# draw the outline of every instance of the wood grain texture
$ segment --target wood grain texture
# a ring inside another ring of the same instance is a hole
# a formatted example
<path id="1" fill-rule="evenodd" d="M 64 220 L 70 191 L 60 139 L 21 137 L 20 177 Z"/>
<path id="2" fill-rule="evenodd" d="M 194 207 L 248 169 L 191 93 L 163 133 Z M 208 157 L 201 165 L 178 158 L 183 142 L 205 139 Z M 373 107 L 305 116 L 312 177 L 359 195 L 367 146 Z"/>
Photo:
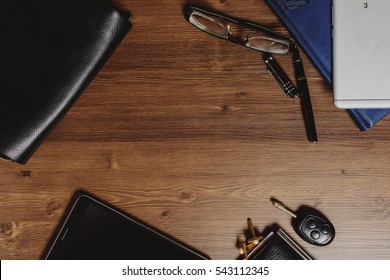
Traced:
<path id="1" fill-rule="evenodd" d="M 244 234 L 247 218 L 251 217 L 259 231 L 272 224 L 278 224 L 316 259 L 390 259 L 390 122 L 386 118 L 366 133 L 361 133 L 346 112 L 333 107 L 332 93 L 307 58 L 303 56 L 309 83 L 318 132 L 319 142 L 314 145 L 307 142 L 299 102 L 284 97 L 266 70 L 259 53 L 209 36 L 199 31 L 184 20 L 182 10 L 185 0 L 118 0 L 114 2 L 120 9 L 132 11 L 134 27 L 86 91 L 26 165 L 0 161 L 0 259 L 40 259 L 46 246 L 56 229 L 72 196 L 79 190 L 87 191 L 172 236 L 216 259 L 233 259 L 237 257 L 236 240 Z M 313 206 L 328 216 L 335 225 L 337 233 L 334 243 L 325 247 L 313 247 L 299 239 L 290 225 L 290 218 L 272 206 L 270 200 L 273 196 L 294 210 L 303 204 Z M 250 19 L 283 33 L 288 34 L 262 0 L 210 1 L 195 2 L 231 15 Z M 293 75 L 291 57 L 279 57 L 288 74 Z"/>

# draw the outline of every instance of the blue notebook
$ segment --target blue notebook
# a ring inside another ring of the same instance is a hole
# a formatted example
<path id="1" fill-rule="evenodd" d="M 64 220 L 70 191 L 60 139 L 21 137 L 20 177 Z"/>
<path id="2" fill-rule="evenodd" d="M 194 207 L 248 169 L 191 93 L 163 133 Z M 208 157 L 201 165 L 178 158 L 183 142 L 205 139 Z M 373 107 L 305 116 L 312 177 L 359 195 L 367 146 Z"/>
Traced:
<path id="1" fill-rule="evenodd" d="M 332 6 L 332 0 L 265 0 L 270 7 L 289 31 L 293 38 L 298 43 L 329 85 L 332 86 L 332 32 L 331 28 Z M 390 108 L 388 109 L 350 109 L 348 111 L 361 131 L 365 131 L 374 125 L 388 114 L 390 113 Z"/>

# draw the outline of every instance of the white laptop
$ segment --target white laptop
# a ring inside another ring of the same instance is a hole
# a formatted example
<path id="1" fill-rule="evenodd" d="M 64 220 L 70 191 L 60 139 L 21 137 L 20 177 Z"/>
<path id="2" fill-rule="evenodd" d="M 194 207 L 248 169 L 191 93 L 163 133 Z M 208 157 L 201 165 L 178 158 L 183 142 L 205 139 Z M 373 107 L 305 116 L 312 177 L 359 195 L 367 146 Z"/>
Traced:
<path id="1" fill-rule="evenodd" d="M 390 108 L 390 0 L 333 0 L 333 72 L 334 102 L 337 107 L 346 109 L 351 108 Z"/>

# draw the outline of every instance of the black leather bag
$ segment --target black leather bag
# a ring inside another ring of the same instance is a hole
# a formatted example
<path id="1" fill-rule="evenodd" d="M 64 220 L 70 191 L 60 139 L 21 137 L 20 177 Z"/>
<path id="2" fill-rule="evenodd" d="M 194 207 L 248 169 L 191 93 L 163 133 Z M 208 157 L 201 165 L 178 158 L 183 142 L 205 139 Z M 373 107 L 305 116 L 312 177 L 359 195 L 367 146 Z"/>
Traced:
<path id="1" fill-rule="evenodd" d="M 131 28 L 131 24 L 126 16 L 120 13 L 104 0 L 44 0 L 38 1 L 21 0 L 17 1 L 3 1 L 0 5 L 0 32 L 1 36 L 0 55 L 0 157 L 25 164 L 34 152 L 50 132 L 71 107 L 83 91 L 92 80 Z"/>

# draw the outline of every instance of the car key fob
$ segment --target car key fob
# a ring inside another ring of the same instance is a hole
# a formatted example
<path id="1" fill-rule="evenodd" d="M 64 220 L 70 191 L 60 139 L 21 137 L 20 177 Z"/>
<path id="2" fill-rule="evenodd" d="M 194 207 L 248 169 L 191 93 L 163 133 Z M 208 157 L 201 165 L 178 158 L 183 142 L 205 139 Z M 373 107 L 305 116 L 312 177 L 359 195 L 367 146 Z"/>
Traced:
<path id="1" fill-rule="evenodd" d="M 294 229 L 300 237 L 309 243 L 319 246 L 323 246 L 328 244 L 332 242 L 335 236 L 335 229 L 331 222 L 321 213 L 315 209 L 302 206 L 297 211 L 297 217 L 291 221 Z"/>
<path id="2" fill-rule="evenodd" d="M 304 240 L 309 243 L 318 246 L 324 246 L 330 244 L 333 240 L 335 236 L 335 229 L 331 222 L 321 213 L 313 208 L 309 207 L 303 206 L 298 209 L 296 213 L 294 213 L 288 209 L 282 204 L 276 201 L 273 201 L 274 206 L 282 211 L 287 213 L 293 217 L 292 221 L 292 225 L 297 234 Z"/>

